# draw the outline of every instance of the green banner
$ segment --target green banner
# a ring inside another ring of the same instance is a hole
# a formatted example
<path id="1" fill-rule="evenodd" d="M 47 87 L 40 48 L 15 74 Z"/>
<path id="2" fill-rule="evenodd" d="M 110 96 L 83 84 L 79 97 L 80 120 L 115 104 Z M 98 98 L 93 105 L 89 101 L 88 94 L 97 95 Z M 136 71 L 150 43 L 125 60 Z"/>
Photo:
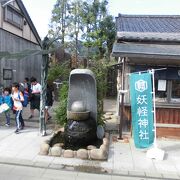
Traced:
<path id="1" fill-rule="evenodd" d="M 153 143 L 154 139 L 154 133 L 153 128 L 154 130 L 153 119 L 153 107 L 152 102 L 153 104 L 152 95 L 152 81 L 151 74 L 149 73 L 143 73 L 139 74 L 135 73 L 131 73 L 133 74 L 130 74 L 130 87 L 131 107 L 132 122 L 133 132 L 134 142 L 136 147 L 139 148 L 146 148 L 150 147 Z"/>

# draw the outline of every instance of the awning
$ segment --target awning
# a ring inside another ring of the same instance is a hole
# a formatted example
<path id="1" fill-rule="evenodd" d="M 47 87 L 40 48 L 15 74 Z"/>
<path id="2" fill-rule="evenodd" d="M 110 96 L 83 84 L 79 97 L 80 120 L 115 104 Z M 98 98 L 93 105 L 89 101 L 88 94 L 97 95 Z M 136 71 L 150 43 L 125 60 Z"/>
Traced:
<path id="1" fill-rule="evenodd" d="M 143 58 L 147 58 L 164 59 L 179 59 L 180 62 L 180 45 L 167 45 L 151 44 L 147 44 L 129 43 L 125 43 L 121 42 L 123 43 L 114 43 L 112 52 L 112 56 L 117 57 L 128 57 Z"/>

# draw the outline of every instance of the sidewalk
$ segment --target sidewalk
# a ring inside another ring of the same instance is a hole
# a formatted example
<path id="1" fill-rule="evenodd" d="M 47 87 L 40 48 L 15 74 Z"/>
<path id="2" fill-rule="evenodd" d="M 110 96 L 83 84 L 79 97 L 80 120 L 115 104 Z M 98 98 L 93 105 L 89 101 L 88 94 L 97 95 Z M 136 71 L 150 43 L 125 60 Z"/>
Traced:
<path id="1" fill-rule="evenodd" d="M 39 111 L 37 110 L 34 111 L 34 117 L 31 119 L 29 119 L 30 113 L 30 107 L 28 103 L 28 106 L 24 108 L 23 107 L 23 111 L 22 115 L 25 122 L 25 126 L 30 127 L 34 127 L 38 128 L 39 126 Z M 49 112 L 52 117 L 56 116 L 54 111 L 57 107 L 58 103 L 59 102 L 55 101 L 52 108 L 49 109 Z M 3 112 L 1 115 L 0 113 L 0 127 L 4 125 L 5 123 L 5 116 Z M 15 126 L 15 116 L 12 112 L 11 110 L 11 126 Z M 50 127 L 51 128 L 55 127 L 53 126 L 54 124 L 54 120 L 48 121 L 51 122 L 46 125 Z M 52 119 L 54 119 L 53 117 Z"/>
<path id="2" fill-rule="evenodd" d="M 56 169 L 78 171 L 84 172 L 99 173 L 107 174 L 112 175 L 116 175 L 138 177 L 146 179 L 154 178 L 159 179 L 180 179 L 180 140 L 158 139 L 158 144 L 161 149 L 165 150 L 166 154 L 165 159 L 162 161 L 147 159 L 145 150 L 139 150 L 134 147 L 134 144 L 128 133 L 124 135 L 129 137 L 129 142 L 125 143 L 123 142 L 117 141 L 117 134 L 111 134 L 111 144 L 110 142 L 108 161 L 96 161 L 84 160 L 73 158 L 52 157 L 39 155 L 40 145 L 44 140 L 48 139 L 51 134 L 52 136 L 53 130 L 49 128 L 47 131 L 48 136 L 41 137 L 39 133 L 39 129 L 34 127 L 27 127 L 19 134 L 14 134 L 14 127 L 10 127 L 0 126 L 0 164 L 8 164 L 21 165 L 31 167 L 41 167 L 49 169 Z M 114 101 L 111 101 L 110 105 Z"/>

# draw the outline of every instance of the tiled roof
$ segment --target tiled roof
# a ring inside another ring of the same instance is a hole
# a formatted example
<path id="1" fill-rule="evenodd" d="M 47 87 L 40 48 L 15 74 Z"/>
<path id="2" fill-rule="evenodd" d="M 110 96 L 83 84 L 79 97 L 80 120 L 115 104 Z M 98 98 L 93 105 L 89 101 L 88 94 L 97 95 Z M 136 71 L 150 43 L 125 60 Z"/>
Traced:
<path id="1" fill-rule="evenodd" d="M 154 58 L 167 59 L 167 60 L 171 59 L 178 60 L 178 64 L 180 64 L 179 57 L 180 59 L 180 16 L 169 16 L 171 15 L 166 16 L 146 15 L 120 15 L 116 18 L 117 32 L 117 43 L 114 44 L 112 52 L 114 56 L 121 57 L 131 57 Z"/>
<path id="2" fill-rule="evenodd" d="M 117 32 L 153 32 L 166 33 L 180 33 L 180 16 L 176 15 L 165 15 L 161 16 L 155 15 L 126 15 L 118 14 L 120 15 L 116 18 Z"/>
<path id="3" fill-rule="evenodd" d="M 116 18 L 117 34 L 117 39 L 121 41 L 131 41 L 146 42 L 150 41 L 155 42 L 176 42 L 180 43 L 180 16 L 176 15 L 165 15 L 161 16 L 155 15 L 124 15 L 118 14 L 120 15 Z"/>

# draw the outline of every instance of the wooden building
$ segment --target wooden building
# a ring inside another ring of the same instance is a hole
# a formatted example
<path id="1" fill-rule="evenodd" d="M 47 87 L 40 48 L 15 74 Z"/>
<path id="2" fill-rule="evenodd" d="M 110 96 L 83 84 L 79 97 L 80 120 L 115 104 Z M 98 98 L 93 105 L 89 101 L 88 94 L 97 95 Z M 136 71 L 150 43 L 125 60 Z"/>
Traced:
<path id="1" fill-rule="evenodd" d="M 160 71 L 156 71 L 155 76 L 156 109 L 157 125 L 157 135 L 165 137 L 180 137 L 180 16 L 174 16 L 166 15 L 162 16 L 152 15 L 120 15 L 116 18 L 117 32 L 117 38 L 114 44 L 112 55 L 119 58 L 119 62 L 124 65 L 124 72 L 122 75 L 124 78 L 124 85 L 121 81 L 122 89 L 129 90 L 129 78 L 127 74 L 133 72 L 143 71 L 152 68 L 156 69 L 163 68 L 167 69 Z M 126 120 L 131 121 L 130 96 L 128 91 L 125 95 L 125 106 L 124 115 Z"/>
<path id="2" fill-rule="evenodd" d="M 0 52 L 7 52 L 14 53 L 21 52 L 27 50 L 41 50 L 41 40 L 33 23 L 26 9 L 21 0 L 15 0 L 8 4 L 4 4 L 8 1 L 1 1 L 0 6 Z M 40 80 L 40 68 L 42 56 L 38 55 L 34 56 L 28 56 L 23 58 L 19 60 L 10 59 L 6 59 L 1 56 L 0 61 L 0 82 L 1 86 L 7 86 L 15 81 L 20 82 L 18 81 L 23 81 L 24 78 L 33 76 Z"/>

